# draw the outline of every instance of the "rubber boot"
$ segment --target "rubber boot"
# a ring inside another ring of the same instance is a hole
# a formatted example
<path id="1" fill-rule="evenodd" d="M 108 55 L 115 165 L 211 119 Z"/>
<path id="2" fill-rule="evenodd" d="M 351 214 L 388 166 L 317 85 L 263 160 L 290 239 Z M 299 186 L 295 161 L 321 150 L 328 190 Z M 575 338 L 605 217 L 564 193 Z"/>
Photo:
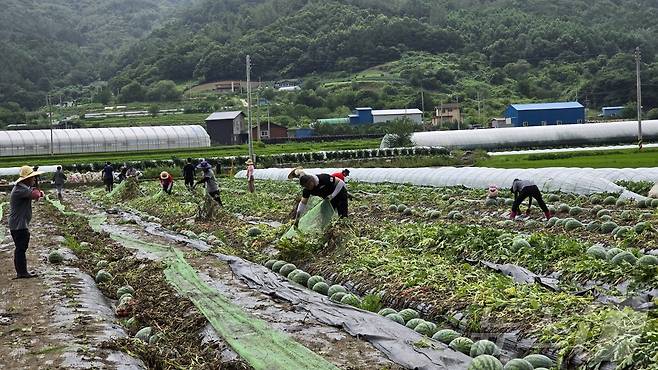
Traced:
<path id="1" fill-rule="evenodd" d="M 513 212 L 515 211 L 511 212 L 510 217 L 509 219 L 511 220 L 515 220 L 516 216 L 517 216 L 517 212 Z"/>
<path id="2" fill-rule="evenodd" d="M 547 220 L 550 220 L 553 216 L 553 214 L 549 211 L 547 211 L 544 213 Z"/>

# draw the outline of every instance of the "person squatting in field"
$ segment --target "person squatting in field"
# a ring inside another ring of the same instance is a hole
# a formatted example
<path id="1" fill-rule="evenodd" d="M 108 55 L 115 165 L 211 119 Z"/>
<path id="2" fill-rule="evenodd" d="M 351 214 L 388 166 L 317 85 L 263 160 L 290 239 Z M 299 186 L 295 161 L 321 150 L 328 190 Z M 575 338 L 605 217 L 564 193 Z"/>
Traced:
<path id="1" fill-rule="evenodd" d="M 510 215 L 510 219 L 514 220 L 519 212 L 520 204 L 527 198 L 529 198 L 528 208 L 526 212 L 526 216 L 530 215 L 530 210 L 532 203 L 532 198 L 536 199 L 547 220 L 553 217 L 543 200 L 542 195 L 538 187 L 530 180 L 525 180 L 515 179 L 512 184 L 511 191 L 514 195 L 514 202 L 512 207 L 512 211 Z"/>
<path id="2" fill-rule="evenodd" d="M 348 199 L 347 190 L 344 182 L 340 179 L 328 174 L 311 175 L 305 174 L 299 178 L 300 185 L 303 189 L 302 198 L 298 205 L 295 220 L 295 226 L 297 226 L 301 215 L 305 212 L 309 198 L 314 195 L 322 198 L 331 202 L 332 207 L 336 210 L 340 217 L 344 218 L 348 217 Z"/>
<path id="3" fill-rule="evenodd" d="M 165 171 L 162 171 L 160 175 L 160 183 L 163 191 L 168 194 L 171 194 L 173 189 L 174 181 L 172 175 Z"/>
<path id="4" fill-rule="evenodd" d="M 213 172 L 212 167 L 207 161 L 202 161 L 196 168 L 203 170 L 203 179 L 194 184 L 192 190 L 200 183 L 205 184 L 207 194 L 217 202 L 222 207 L 222 202 L 220 196 L 220 189 L 217 181 Z"/>
<path id="5" fill-rule="evenodd" d="M 8 219 L 8 223 L 11 235 L 15 245 L 14 260 L 15 269 L 17 274 L 16 279 L 33 278 L 39 275 L 28 272 L 26 253 L 30 239 L 29 225 L 32 218 L 32 200 L 36 201 L 44 196 L 43 192 L 35 187 L 36 179 L 42 172 L 35 171 L 29 166 L 21 166 L 19 177 L 14 186 L 10 195 L 10 209 Z"/>

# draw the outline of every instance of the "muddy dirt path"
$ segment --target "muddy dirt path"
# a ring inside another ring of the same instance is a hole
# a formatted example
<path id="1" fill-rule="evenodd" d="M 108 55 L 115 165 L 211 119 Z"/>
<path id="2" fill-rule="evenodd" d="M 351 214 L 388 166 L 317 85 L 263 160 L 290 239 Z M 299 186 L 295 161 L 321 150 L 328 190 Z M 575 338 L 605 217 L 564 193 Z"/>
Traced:
<path id="1" fill-rule="evenodd" d="M 184 253 L 185 260 L 193 267 L 201 280 L 222 296 L 251 316 L 264 321 L 271 327 L 286 334 L 301 344 L 340 368 L 349 369 L 399 369 L 403 368 L 392 362 L 383 354 L 366 341 L 353 337 L 340 328 L 327 325 L 320 322 L 303 310 L 299 310 L 287 302 L 259 292 L 251 288 L 241 280 L 234 276 L 228 264 L 211 254 L 199 251 L 183 243 L 176 243 L 167 238 L 149 233 L 140 225 L 126 223 L 126 219 L 119 214 L 110 213 L 104 228 L 126 237 L 148 243 L 175 246 Z M 82 195 L 74 194 L 68 198 L 67 206 L 72 210 L 89 214 L 103 212 Z M 137 253 L 138 258 L 159 259 L 163 257 L 156 252 L 143 250 Z"/>
<path id="2" fill-rule="evenodd" d="M 47 262 L 47 256 L 50 250 L 60 248 L 64 238 L 55 234 L 56 226 L 39 211 L 46 205 L 42 201 L 35 204 L 31 230 L 31 239 L 27 255 L 29 268 L 41 276 L 31 279 L 13 280 L 15 273 L 13 262 L 14 245 L 6 223 L 6 211 L 1 221 L 4 237 L 0 242 L 0 369 L 41 369 L 45 368 L 90 369 L 94 368 L 137 369 L 144 368 L 142 362 L 123 353 L 103 348 L 102 343 L 107 340 L 127 336 L 115 320 L 110 304 L 97 289 L 93 279 L 76 268 L 68 265 L 75 256 L 68 254 L 63 264 L 54 265 Z"/>

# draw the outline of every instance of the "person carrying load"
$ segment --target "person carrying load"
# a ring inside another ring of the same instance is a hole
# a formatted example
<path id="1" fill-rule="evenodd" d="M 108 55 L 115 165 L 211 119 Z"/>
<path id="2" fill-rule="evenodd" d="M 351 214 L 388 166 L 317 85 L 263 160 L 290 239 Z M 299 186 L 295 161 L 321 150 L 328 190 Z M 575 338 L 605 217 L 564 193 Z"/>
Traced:
<path id="1" fill-rule="evenodd" d="M 307 204 L 309 199 L 312 195 L 320 197 L 331 202 L 332 207 L 336 210 L 340 217 L 344 218 L 348 217 L 348 201 L 347 190 L 344 182 L 338 178 L 327 174 L 312 175 L 304 174 L 299 179 L 300 186 L 303 188 L 302 198 L 298 205 L 294 225 L 297 226 L 300 218 L 307 208 Z"/>
<path id="2" fill-rule="evenodd" d="M 223 206 L 220 196 L 220 189 L 212 169 L 212 166 L 205 160 L 198 164 L 196 168 L 203 170 L 203 179 L 197 182 L 192 188 L 194 190 L 196 186 L 200 183 L 205 184 L 207 194 L 217 202 L 221 206 Z"/>
<path id="3" fill-rule="evenodd" d="M 525 180 L 515 179 L 512 184 L 511 191 L 514 195 L 514 202 L 512 207 L 512 211 L 509 219 L 514 220 L 519 212 L 520 204 L 527 198 L 529 198 L 528 208 L 526 212 L 526 216 L 529 216 L 533 198 L 536 199 L 546 218 L 551 219 L 552 215 L 544 202 L 539 188 L 530 180 Z"/>
<path id="4" fill-rule="evenodd" d="M 173 189 L 174 181 L 172 175 L 165 171 L 162 171 L 160 175 L 160 183 L 163 191 L 168 194 L 171 194 Z"/>

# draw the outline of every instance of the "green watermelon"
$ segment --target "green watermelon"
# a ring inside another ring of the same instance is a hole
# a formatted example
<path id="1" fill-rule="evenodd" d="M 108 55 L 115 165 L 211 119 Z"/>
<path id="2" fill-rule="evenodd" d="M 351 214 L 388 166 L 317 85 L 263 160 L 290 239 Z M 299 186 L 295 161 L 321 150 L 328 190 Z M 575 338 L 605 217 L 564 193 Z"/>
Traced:
<path id="1" fill-rule="evenodd" d="M 597 205 L 593 207 L 592 206 L 591 210 L 590 210 L 593 215 L 597 215 L 599 211 L 603 210 L 603 207 L 601 205 Z"/>
<path id="2" fill-rule="evenodd" d="M 332 296 L 336 293 L 338 292 L 347 293 L 347 291 L 343 286 L 335 284 L 337 285 L 331 285 L 328 291 L 328 295 L 331 297 Z"/>
<path id="3" fill-rule="evenodd" d="M 276 272 L 280 272 L 280 270 L 283 266 L 287 264 L 287 262 L 283 261 L 276 261 L 272 266 L 272 271 Z"/>
<path id="4" fill-rule="evenodd" d="M 553 217 L 549 219 L 547 225 L 548 227 L 552 227 L 556 225 L 556 222 L 560 219 L 556 217 Z"/>
<path id="5" fill-rule="evenodd" d="M 395 309 L 391 308 L 384 308 L 378 312 L 378 315 L 385 316 L 389 315 L 390 314 L 397 314 L 397 312 Z"/>
<path id="6" fill-rule="evenodd" d="M 591 257 L 598 259 L 603 259 L 603 260 L 607 259 L 606 255 L 606 251 L 603 247 L 598 245 L 594 245 L 589 248 L 588 249 L 586 253 Z"/>
<path id="7" fill-rule="evenodd" d="M 126 321 L 125 326 L 130 329 L 138 325 L 138 320 L 136 317 L 132 317 Z"/>
<path id="8" fill-rule="evenodd" d="M 148 342 L 152 332 L 152 328 L 150 327 L 145 327 L 141 329 L 135 334 L 135 338 L 140 340 L 144 342 Z"/>
<path id="9" fill-rule="evenodd" d="M 470 351 L 470 356 L 474 358 L 478 356 L 488 354 L 486 355 L 499 356 L 500 354 L 500 350 L 496 344 L 488 340 L 479 340 L 472 345 Z"/>
<path id="10" fill-rule="evenodd" d="M 560 201 L 560 197 L 558 195 L 554 194 L 550 194 L 547 199 L 548 199 L 549 202 L 556 202 Z"/>
<path id="11" fill-rule="evenodd" d="M 583 209 L 579 207 L 572 207 L 569 212 L 570 215 L 572 216 L 576 216 L 582 213 L 583 211 Z"/>
<path id="12" fill-rule="evenodd" d="M 393 212 L 397 212 L 397 206 L 395 205 L 390 205 L 388 209 L 389 211 Z"/>
<path id="13" fill-rule="evenodd" d="M 161 337 L 161 333 L 157 333 L 157 334 L 150 336 L 149 341 L 148 339 L 148 344 L 151 345 L 155 345 L 160 341 Z"/>
<path id="14" fill-rule="evenodd" d="M 597 212 L 597 217 L 601 218 L 603 216 L 610 216 L 610 211 L 606 209 L 603 209 Z"/>
<path id="15" fill-rule="evenodd" d="M 316 292 L 327 296 L 329 288 L 328 284 L 322 281 L 321 281 L 317 283 L 312 287 L 312 290 Z"/>
<path id="16" fill-rule="evenodd" d="M 622 238 L 626 236 L 632 229 L 630 227 L 626 226 L 620 226 L 617 230 L 613 231 L 613 234 L 615 238 Z"/>
<path id="17" fill-rule="evenodd" d="M 555 226 L 560 227 L 564 227 L 564 226 L 568 220 L 569 219 L 558 219 L 555 224 Z"/>
<path id="18" fill-rule="evenodd" d="M 637 203 L 637 207 L 640 208 L 648 208 L 648 206 L 649 206 L 645 200 L 638 200 Z"/>
<path id="19" fill-rule="evenodd" d="M 122 295 L 119 300 L 119 306 L 123 306 L 129 303 L 133 300 L 133 296 L 131 294 L 127 293 L 123 295 Z"/>
<path id="20" fill-rule="evenodd" d="M 469 355 L 473 342 L 471 339 L 464 337 L 458 337 L 449 343 L 449 347 L 453 349 L 454 350 L 461 352 L 467 355 Z"/>
<path id="21" fill-rule="evenodd" d="M 463 216 L 460 212 L 456 212 L 453 216 L 453 219 L 456 220 L 463 220 L 464 217 Z"/>
<path id="22" fill-rule="evenodd" d="M 119 302 L 123 302 L 126 301 L 127 296 L 128 297 L 132 299 L 133 298 L 133 294 L 129 293 L 126 293 L 120 296 L 119 297 Z"/>
<path id="23" fill-rule="evenodd" d="M 503 370 L 533 370 L 534 368 L 532 364 L 527 361 L 523 359 L 512 359 L 504 366 Z"/>
<path id="24" fill-rule="evenodd" d="M 307 286 L 308 280 L 309 280 L 311 276 L 307 272 L 303 271 L 301 271 L 295 275 L 292 280 L 297 283 L 304 286 Z"/>
<path id="25" fill-rule="evenodd" d="M 301 272 L 303 271 L 299 269 L 295 269 L 286 276 L 289 280 L 293 280 L 296 275 Z"/>
<path id="26" fill-rule="evenodd" d="M 109 264 L 108 261 L 105 260 L 101 260 L 97 262 L 96 267 L 96 268 L 101 269 L 107 268 Z"/>
<path id="27" fill-rule="evenodd" d="M 100 270 L 96 275 L 95 279 L 96 283 L 103 283 L 111 281 L 113 278 L 113 276 L 108 272 L 104 270 Z"/>
<path id="28" fill-rule="evenodd" d="M 566 231 L 572 231 L 578 229 L 583 228 L 584 225 L 580 222 L 576 220 L 570 220 L 566 222 L 564 227 Z"/>
<path id="29" fill-rule="evenodd" d="M 269 260 L 263 265 L 267 268 L 271 270 L 274 264 L 275 262 L 276 264 L 277 260 Z"/>
<path id="30" fill-rule="evenodd" d="M 603 204 L 606 205 L 612 205 L 616 204 L 617 199 L 616 198 L 612 196 L 608 196 L 603 200 Z"/>
<path id="31" fill-rule="evenodd" d="M 602 222 L 605 222 L 612 221 L 612 217 L 609 215 L 604 215 L 599 218 Z"/>
<path id="32" fill-rule="evenodd" d="M 621 215 L 621 219 L 627 221 L 633 220 L 635 218 L 633 212 L 628 210 L 624 211 L 623 211 Z"/>
<path id="33" fill-rule="evenodd" d="M 355 307 L 359 307 L 361 303 L 361 301 L 359 298 L 352 294 L 347 294 L 341 299 L 340 303 L 353 306 Z"/>
<path id="34" fill-rule="evenodd" d="M 400 324 L 401 325 L 406 325 L 402 316 L 398 314 L 390 314 L 386 316 L 386 317 Z"/>
<path id="35" fill-rule="evenodd" d="M 441 215 L 442 214 L 438 211 L 431 211 L 429 217 L 432 219 L 438 219 Z"/>
<path id="36" fill-rule="evenodd" d="M 647 230 L 650 230 L 652 227 L 650 223 L 648 222 L 640 222 L 634 226 L 634 231 L 638 234 L 640 234 Z"/>
<path id="37" fill-rule="evenodd" d="M 451 196 L 448 194 L 446 194 L 442 196 L 442 200 L 446 201 L 451 199 Z"/>
<path id="38" fill-rule="evenodd" d="M 474 358 L 470 365 L 469 364 L 468 370 L 503 370 L 503 366 L 501 362 L 496 358 L 490 355 L 481 355 L 475 358 Z"/>
<path id="39" fill-rule="evenodd" d="M 53 250 L 55 251 L 51 251 L 48 256 L 48 261 L 52 264 L 59 264 L 63 262 L 63 257 L 59 251 Z"/>
<path id="40" fill-rule="evenodd" d="M 601 230 L 600 228 L 601 233 L 607 234 L 611 233 L 614 229 L 618 227 L 619 226 L 615 223 L 611 221 L 605 221 L 601 226 Z"/>
<path id="41" fill-rule="evenodd" d="M 657 208 L 658 206 L 658 199 L 653 199 L 651 202 L 651 207 L 653 208 Z"/>
<path id="42" fill-rule="evenodd" d="M 559 205 L 557 209 L 559 213 L 569 213 L 571 208 L 569 205 L 563 203 Z"/>
<path id="43" fill-rule="evenodd" d="M 135 292 L 133 288 L 129 285 L 125 285 L 117 289 L 116 295 L 119 297 L 123 296 L 125 294 L 129 294 L 134 295 Z"/>
<path id="44" fill-rule="evenodd" d="M 329 294 L 327 295 L 329 296 L 331 301 L 338 303 L 340 303 L 343 297 L 347 295 L 347 293 L 345 292 L 337 292 L 333 294 Z M 329 291 L 327 292 L 329 293 Z"/>
<path id="45" fill-rule="evenodd" d="M 530 243 L 526 240 L 521 238 L 518 238 L 513 240 L 512 244 L 511 249 L 514 253 L 522 249 L 527 249 L 531 248 L 531 247 Z"/>
<path id="46" fill-rule="evenodd" d="M 595 194 L 595 195 L 590 196 L 589 200 L 591 204 L 599 204 L 603 201 L 602 200 L 601 196 Z"/>
<path id="47" fill-rule="evenodd" d="M 618 248 L 610 248 L 606 253 L 606 257 L 608 260 L 612 260 L 617 254 L 624 252 L 622 249 Z"/>
<path id="48" fill-rule="evenodd" d="M 413 214 L 413 210 L 410 208 L 406 208 L 402 213 L 403 215 L 408 216 L 409 216 Z"/>
<path id="49" fill-rule="evenodd" d="M 502 222 L 502 226 L 505 227 L 511 227 L 515 226 L 515 222 L 512 220 L 506 220 Z"/>
<path id="50" fill-rule="evenodd" d="M 315 275 L 311 277 L 310 277 L 307 282 L 307 286 L 309 289 L 313 289 L 314 286 L 319 282 L 324 282 L 324 278 L 321 276 Z"/>
<path id="51" fill-rule="evenodd" d="M 423 335 L 430 337 L 436 332 L 436 325 L 433 323 L 424 321 L 417 325 L 414 329 L 417 332 Z"/>
<path id="52" fill-rule="evenodd" d="M 613 257 L 611 261 L 613 264 L 620 265 L 624 262 L 626 262 L 630 264 L 631 265 L 635 265 L 636 261 L 637 263 L 637 258 L 631 253 L 626 251 L 622 251 L 624 252 L 619 253 Z"/>
<path id="53" fill-rule="evenodd" d="M 417 326 L 422 323 L 426 321 L 424 320 L 419 318 L 415 318 L 410 320 L 406 323 L 406 327 L 407 327 L 411 329 L 415 329 L 416 327 Z"/>
<path id="54" fill-rule="evenodd" d="M 461 336 L 460 335 L 459 333 L 451 329 L 443 329 L 438 331 L 432 336 L 432 339 L 436 340 L 445 344 L 449 344 L 450 343 L 455 339 Z"/>
<path id="55" fill-rule="evenodd" d="M 600 223 L 596 221 L 591 221 L 593 222 L 588 223 L 586 227 L 587 231 L 592 232 L 599 232 L 601 227 L 601 225 Z"/>
<path id="56" fill-rule="evenodd" d="M 400 317 L 401 316 L 402 316 L 405 322 L 405 323 L 412 319 L 420 317 L 419 316 L 419 315 L 415 310 L 411 309 L 404 309 L 399 312 Z"/>
<path id="57" fill-rule="evenodd" d="M 626 200 L 622 199 L 618 199 L 615 203 L 615 204 L 617 207 L 621 207 L 625 205 L 626 205 Z"/>
<path id="58" fill-rule="evenodd" d="M 658 258 L 652 255 L 644 255 L 637 260 L 637 264 L 638 266 L 649 267 L 658 265 Z"/>
<path id="59" fill-rule="evenodd" d="M 279 273 L 282 275 L 287 277 L 288 275 L 296 269 L 296 267 L 294 264 L 288 263 L 287 264 L 280 268 Z"/>
<path id="60" fill-rule="evenodd" d="M 640 219 L 646 220 L 650 220 L 655 216 L 651 213 L 643 213 L 642 215 L 641 213 Z"/>
<path id="61" fill-rule="evenodd" d="M 403 204 L 397 206 L 397 212 L 401 213 L 404 212 L 404 211 L 407 207 Z"/>
<path id="62" fill-rule="evenodd" d="M 505 199 L 505 206 L 509 207 L 513 206 L 514 202 L 514 200 L 512 199 Z"/>
<path id="63" fill-rule="evenodd" d="M 494 198 L 487 198 L 485 202 L 485 205 L 489 207 L 496 207 L 498 205 L 498 201 Z"/>
<path id="64" fill-rule="evenodd" d="M 539 354 L 532 354 L 525 357 L 524 360 L 528 362 L 535 368 L 543 367 L 547 368 L 551 368 L 554 366 L 554 362 L 549 358 L 546 356 Z"/>
<path id="65" fill-rule="evenodd" d="M 537 228 L 540 224 L 535 220 L 534 220 L 531 219 L 526 221 L 524 227 L 528 229 L 533 229 Z"/>

